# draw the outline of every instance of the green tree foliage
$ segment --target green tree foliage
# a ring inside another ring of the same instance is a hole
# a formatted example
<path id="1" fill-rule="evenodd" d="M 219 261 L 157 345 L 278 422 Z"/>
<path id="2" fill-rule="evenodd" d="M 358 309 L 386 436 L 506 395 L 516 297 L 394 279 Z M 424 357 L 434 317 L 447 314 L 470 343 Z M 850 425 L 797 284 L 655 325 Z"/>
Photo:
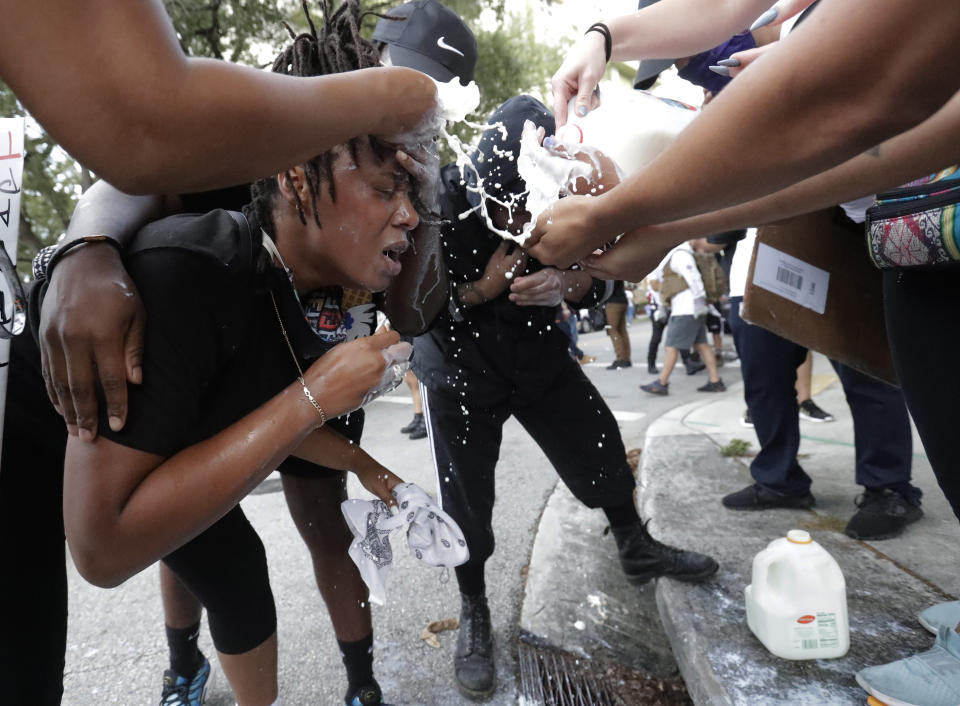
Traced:
<path id="1" fill-rule="evenodd" d="M 182 48 L 188 55 L 212 57 L 261 67 L 269 63 L 288 37 L 281 21 L 286 20 L 296 29 L 307 28 L 299 0 L 279 0 L 272 2 L 257 0 L 164 0 Z M 508 12 L 505 0 L 447 0 L 446 4 L 458 12 L 472 28 L 478 39 L 479 56 L 476 79 L 483 100 L 475 118 L 482 123 L 496 106 L 511 96 L 528 91 L 546 96 L 549 77 L 561 59 L 558 50 L 533 41 L 534 15 L 532 9 Z M 18 265 L 22 276 L 28 276 L 30 260 L 38 249 L 55 241 L 66 229 L 78 197 L 96 178 L 79 165 L 35 123 L 28 121 L 19 240 Z M 26 112 L 9 89 L 0 81 L 0 116 L 25 116 Z M 369 9 L 382 12 L 397 3 L 379 0 L 366 0 Z M 475 136 L 476 131 L 459 125 L 456 130 L 467 143 Z M 310 0 L 311 11 L 319 22 L 320 13 L 316 0 Z M 376 18 L 369 18 L 365 26 L 371 33 Z M 499 29 L 483 29 L 492 26 L 491 17 Z M 551 0 L 530 0 L 545 3 Z"/>

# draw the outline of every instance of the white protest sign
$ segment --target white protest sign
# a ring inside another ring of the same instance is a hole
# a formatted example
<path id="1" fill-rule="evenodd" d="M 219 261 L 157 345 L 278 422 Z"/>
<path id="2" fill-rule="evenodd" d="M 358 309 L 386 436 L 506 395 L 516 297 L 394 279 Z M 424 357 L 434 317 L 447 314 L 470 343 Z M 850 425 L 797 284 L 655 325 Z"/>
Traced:
<path id="1" fill-rule="evenodd" d="M 21 189 L 24 160 L 24 118 L 0 118 L 0 448 L 2 448 L 2 435 L 10 351 L 10 338 L 22 331 L 26 322 L 25 305 L 16 268 Z"/>

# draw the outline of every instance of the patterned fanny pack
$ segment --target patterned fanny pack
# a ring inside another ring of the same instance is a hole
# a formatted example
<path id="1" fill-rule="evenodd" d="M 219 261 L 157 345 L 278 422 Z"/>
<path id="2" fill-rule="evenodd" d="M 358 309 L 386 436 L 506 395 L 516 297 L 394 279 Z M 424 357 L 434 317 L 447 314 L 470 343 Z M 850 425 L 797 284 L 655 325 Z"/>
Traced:
<path id="1" fill-rule="evenodd" d="M 868 210 L 866 216 L 866 234 L 870 255 L 875 265 L 881 269 L 924 268 L 942 269 L 960 267 L 960 219 L 957 214 L 960 203 L 960 181 L 955 173 L 951 179 L 903 187 L 878 195 L 875 205 Z"/>

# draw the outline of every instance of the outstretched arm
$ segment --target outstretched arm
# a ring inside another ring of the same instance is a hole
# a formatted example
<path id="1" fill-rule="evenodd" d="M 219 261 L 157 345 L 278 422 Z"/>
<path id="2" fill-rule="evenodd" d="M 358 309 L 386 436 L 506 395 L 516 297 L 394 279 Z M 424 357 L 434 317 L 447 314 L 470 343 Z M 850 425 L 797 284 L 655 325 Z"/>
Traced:
<path id="1" fill-rule="evenodd" d="M 278 172 L 358 135 L 396 136 L 415 129 L 435 107 L 436 87 L 427 76 L 406 68 L 380 68 L 313 78 L 293 78 L 219 61 L 184 57 L 160 0 L 127 0 L 123 2 L 99 2 L 95 0 L 51 0 L 42 3 L 0 0 L 0 76 L 50 135 L 83 164 L 124 191 L 132 193 L 187 193 L 240 183 Z"/>
<path id="2" fill-rule="evenodd" d="M 356 444 L 350 441 L 332 429 L 324 427 L 310 434 L 294 452 L 296 456 L 325 467 L 354 473 L 366 489 L 390 506 L 396 506 L 396 502 L 391 493 L 392 489 L 402 480 L 375 460 Z"/>
<path id="3" fill-rule="evenodd" d="M 624 236 L 614 248 L 601 255 L 589 256 L 584 262 L 595 276 L 633 278 L 641 277 L 661 254 L 681 241 L 720 232 L 762 224 L 817 210 L 889 189 L 960 162 L 960 94 L 956 94 L 944 107 L 923 123 L 840 165 L 767 196 L 732 207 L 672 222 L 641 228 Z"/>
<path id="4" fill-rule="evenodd" d="M 319 414 L 306 399 L 300 382 L 294 382 L 265 404 L 217 434 L 180 451 L 168 458 L 132 448 L 101 437 L 88 445 L 69 438 L 64 471 L 64 520 L 68 544 L 79 571 L 89 582 L 106 587 L 115 586 L 199 534 L 225 514 L 319 427 Z M 386 363 L 381 350 L 399 339 L 396 333 L 388 332 L 341 344 L 317 361 L 305 374 L 306 384 L 331 418 L 358 407 L 365 393 L 379 383 Z M 356 463 L 343 447 L 349 443 L 328 430 L 319 438 L 337 446 L 331 453 L 321 453 L 315 442 L 311 459 L 345 468 L 372 469 L 362 458 Z M 369 481 L 375 489 L 378 482 L 387 493 L 396 481 L 394 476 L 378 477 L 375 468 Z"/>
<path id="5" fill-rule="evenodd" d="M 604 20 L 611 33 L 611 61 L 626 61 L 638 59 L 674 59 L 693 55 L 716 46 L 733 35 L 748 28 L 758 16 L 772 6 L 770 0 L 663 0 L 634 13 Z M 602 77 L 606 67 L 605 37 L 597 32 L 589 32 L 579 40 L 551 79 L 557 127 L 566 123 L 568 101 L 576 95 L 578 108 L 591 108 L 593 88 Z M 792 5 L 802 5 L 797 12 L 813 0 L 790 0 Z"/>
<path id="6" fill-rule="evenodd" d="M 925 120 L 948 101 L 960 86 L 960 79 L 952 69 L 960 59 L 960 45 L 954 40 L 960 27 L 960 14 L 944 15 L 933 0 L 890 0 L 880 8 L 869 0 L 823 1 L 820 8 L 764 58 L 739 76 L 669 147 L 641 171 L 610 192 L 592 199 L 570 197 L 542 215 L 533 233 L 531 253 L 543 261 L 564 266 L 591 252 L 596 246 L 637 227 L 682 218 L 758 198 L 835 165 Z M 850 35 L 872 37 L 850 52 Z M 884 76 L 883 81 L 869 81 L 871 75 Z"/>

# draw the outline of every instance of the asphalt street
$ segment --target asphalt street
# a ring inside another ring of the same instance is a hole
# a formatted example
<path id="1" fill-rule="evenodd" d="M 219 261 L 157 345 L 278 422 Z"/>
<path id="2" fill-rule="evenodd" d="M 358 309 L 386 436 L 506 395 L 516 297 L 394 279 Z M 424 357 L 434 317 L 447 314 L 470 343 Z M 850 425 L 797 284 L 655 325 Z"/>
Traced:
<path id="1" fill-rule="evenodd" d="M 157 703 L 167 658 L 156 566 L 148 569 L 116 589 L 101 590 L 86 584 L 69 565 L 70 611 L 64 702 L 67 706 Z M 266 547 L 278 613 L 280 694 L 285 704 L 341 705 L 346 680 L 327 613 L 314 582 L 309 557 L 285 506 L 279 478 L 274 473 L 241 505 L 260 535 Z M 387 605 L 374 608 L 376 675 L 390 704 L 447 705 L 467 703 L 456 690 L 452 666 L 455 632 L 439 634 L 440 649 L 428 646 L 419 636 L 430 621 L 459 615 L 459 598 L 453 574 L 423 565 L 401 550 L 387 588 Z M 558 480 L 542 452 L 513 419 L 505 427 L 497 475 L 497 502 L 494 519 L 498 549 L 487 565 L 487 583 L 495 633 L 498 688 L 490 704 L 517 704 L 515 641 L 527 566 L 541 513 Z M 694 389 L 706 381 L 705 372 L 689 378 L 681 368 L 674 373 L 669 397 L 651 397 L 637 388 L 650 379 L 645 363 L 650 323 L 638 319 L 630 326 L 634 367 L 612 371 L 605 368 L 613 358 L 609 339 L 602 331 L 581 335 L 581 348 L 598 359 L 586 369 L 618 419 L 627 450 L 640 445 L 647 425 L 673 407 L 703 396 Z M 367 451 L 407 481 L 416 483 L 434 495 L 437 485 L 427 440 L 412 441 L 398 431 L 413 415 L 405 386 L 368 407 L 363 444 Z M 217 674 L 207 702 L 214 705 L 234 704 L 223 674 Z M 740 380 L 738 363 L 728 364 L 720 373 L 729 384 Z M 212 645 L 204 623 L 200 647 L 212 658 Z M 350 490 L 351 497 L 368 497 L 355 481 Z"/>

